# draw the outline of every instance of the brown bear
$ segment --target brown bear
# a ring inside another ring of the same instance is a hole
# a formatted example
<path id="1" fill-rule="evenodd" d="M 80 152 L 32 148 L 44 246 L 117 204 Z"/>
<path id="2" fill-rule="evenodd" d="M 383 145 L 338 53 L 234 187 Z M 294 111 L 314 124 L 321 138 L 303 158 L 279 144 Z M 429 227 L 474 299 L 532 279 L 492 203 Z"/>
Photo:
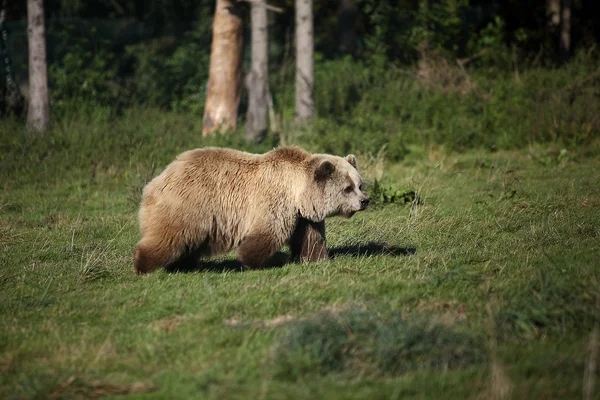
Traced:
<path id="1" fill-rule="evenodd" d="M 261 268 L 286 242 L 290 244 L 292 256 L 307 260 L 326 258 L 324 218 L 334 215 L 350 216 L 367 208 L 369 200 L 362 191 L 362 179 L 358 172 L 355 156 L 349 155 L 344 158 L 326 154 L 312 154 L 295 147 L 280 147 L 263 154 L 253 154 L 225 148 L 202 148 L 184 152 L 144 188 L 139 215 L 141 238 L 134 252 L 135 268 L 138 273 L 146 273 L 158 268 L 182 262 L 192 262 L 199 257 L 215 255 L 237 248 L 239 261 L 251 268 Z"/>

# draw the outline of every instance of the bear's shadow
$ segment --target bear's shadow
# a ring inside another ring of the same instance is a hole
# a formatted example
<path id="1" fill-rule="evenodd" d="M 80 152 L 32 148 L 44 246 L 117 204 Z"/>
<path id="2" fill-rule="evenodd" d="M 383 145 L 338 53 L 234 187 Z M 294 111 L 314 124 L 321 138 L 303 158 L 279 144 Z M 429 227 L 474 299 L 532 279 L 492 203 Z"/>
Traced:
<path id="1" fill-rule="evenodd" d="M 356 244 L 333 247 L 328 249 L 328 255 L 329 259 L 334 259 L 341 256 L 364 257 L 379 255 L 398 256 L 414 255 L 417 250 L 413 247 L 407 247 L 391 246 L 382 242 L 369 242 L 365 244 Z M 249 270 L 239 261 L 235 259 L 229 259 L 221 260 L 201 259 L 197 261 L 188 260 L 165 267 L 165 271 L 169 273 L 186 273 L 202 271 L 223 273 L 230 272 L 241 272 Z M 294 263 L 289 254 L 279 250 L 269 261 L 267 265 L 262 269 L 267 269 L 280 268 L 288 264 Z"/>

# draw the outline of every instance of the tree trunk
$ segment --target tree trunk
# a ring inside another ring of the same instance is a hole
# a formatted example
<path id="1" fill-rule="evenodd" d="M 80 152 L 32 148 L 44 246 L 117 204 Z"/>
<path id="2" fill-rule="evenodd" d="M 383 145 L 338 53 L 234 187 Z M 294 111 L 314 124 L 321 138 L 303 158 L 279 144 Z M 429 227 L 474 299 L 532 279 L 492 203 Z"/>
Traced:
<path id="1" fill-rule="evenodd" d="M 247 83 L 249 100 L 248 104 L 247 119 L 247 138 L 252 140 L 261 139 L 267 129 L 267 108 L 268 78 L 268 25 L 267 10 L 265 6 L 254 2 L 251 5 L 251 70 L 249 74 Z"/>
<path id="2" fill-rule="evenodd" d="M 550 22 L 549 20 L 550 25 L 554 27 L 558 27 L 560 24 L 560 1 L 562 0 L 547 0 L 547 12 Z"/>
<path id="3" fill-rule="evenodd" d="M 6 26 L 7 14 L 7 0 L 3 0 L 0 10 L 0 54 L 3 54 L 0 58 L 0 66 L 4 71 L 4 82 L 0 83 L 0 114 L 0 118 L 11 114 L 20 116 L 25 108 L 24 99 L 15 80 L 12 68 L 12 63 L 9 52 L 9 33 Z"/>
<path id="4" fill-rule="evenodd" d="M 235 129 L 237 122 L 237 115 L 241 91 L 241 64 L 243 48 L 243 26 L 239 6 L 235 0 L 217 0 L 213 24 L 213 34 L 211 50 L 208 90 L 204 111 L 203 126 L 203 136 L 216 130 Z"/>
<path id="5" fill-rule="evenodd" d="M 50 113 L 48 93 L 48 86 L 46 56 L 45 29 L 43 0 L 27 0 L 28 26 L 29 66 L 29 97 L 27 121 L 27 125 L 29 129 L 40 132 L 44 132 L 48 130 L 50 126 Z"/>
<path id="6" fill-rule="evenodd" d="M 561 14 L 560 23 L 561 23 L 560 32 L 559 53 L 562 60 L 565 61 L 569 58 L 570 53 L 571 41 L 571 0 L 562 0 Z"/>
<path id="7" fill-rule="evenodd" d="M 356 36 L 355 22 L 357 14 L 357 9 L 355 4 L 355 0 L 341 0 L 338 15 L 338 26 L 340 37 L 339 50 L 343 53 L 351 54 L 355 52 Z"/>
<path id="8" fill-rule="evenodd" d="M 314 80 L 313 38 L 313 23 L 312 0 L 295 0 L 296 14 L 295 13 L 296 27 L 296 70 L 295 93 L 295 118 L 296 122 L 301 122 L 313 116 L 314 106 L 313 98 Z"/>

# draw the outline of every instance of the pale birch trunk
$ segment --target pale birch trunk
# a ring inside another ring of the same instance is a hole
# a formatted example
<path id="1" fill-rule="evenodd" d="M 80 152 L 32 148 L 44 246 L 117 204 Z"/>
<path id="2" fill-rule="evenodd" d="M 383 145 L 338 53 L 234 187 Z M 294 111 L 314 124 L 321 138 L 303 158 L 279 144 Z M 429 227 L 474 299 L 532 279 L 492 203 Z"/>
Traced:
<path id="1" fill-rule="evenodd" d="M 561 23 L 560 32 L 559 53 L 562 60 L 565 61 L 569 58 L 571 45 L 571 0 L 562 0 L 561 18 L 560 21 Z"/>
<path id="2" fill-rule="evenodd" d="M 551 26 L 558 27 L 560 23 L 560 8 L 561 10 L 560 4 L 561 0 L 547 0 L 546 5 L 547 3 L 547 14 L 549 18 Z"/>
<path id="3" fill-rule="evenodd" d="M 208 91 L 204 109 L 203 126 L 203 136 L 217 130 L 235 129 L 237 125 L 237 115 L 241 92 L 241 64 L 243 48 L 243 26 L 239 7 L 235 0 L 217 0 L 213 24 L 213 34 L 210 59 Z"/>
<path id="4" fill-rule="evenodd" d="M 248 76 L 247 85 L 249 98 L 247 116 L 247 138 L 253 140 L 260 139 L 267 129 L 268 85 L 268 25 L 267 10 L 265 6 L 254 2 L 251 5 L 251 69 Z"/>
<path id="5" fill-rule="evenodd" d="M 29 64 L 29 90 L 28 105 L 27 126 L 31 130 L 43 133 L 49 129 L 50 125 L 50 114 L 48 90 L 45 33 L 45 24 L 43 0 L 27 0 L 28 28 Z"/>
<path id="6" fill-rule="evenodd" d="M 295 0 L 296 13 L 295 17 L 296 25 L 296 69 L 295 92 L 295 122 L 301 122 L 312 117 L 314 110 L 313 90 L 314 86 L 313 25 L 312 0 Z"/>

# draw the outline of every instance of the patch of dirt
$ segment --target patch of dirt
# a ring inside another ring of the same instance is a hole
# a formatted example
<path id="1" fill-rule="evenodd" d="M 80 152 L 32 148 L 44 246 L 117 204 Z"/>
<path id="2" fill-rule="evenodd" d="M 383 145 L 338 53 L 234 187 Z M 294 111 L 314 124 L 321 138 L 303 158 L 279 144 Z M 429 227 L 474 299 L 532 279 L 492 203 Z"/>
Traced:
<path id="1" fill-rule="evenodd" d="M 234 328 L 240 328 L 253 327 L 264 328 L 279 327 L 284 325 L 296 319 L 298 319 L 291 315 L 283 315 L 272 319 L 266 320 L 257 320 L 245 321 L 235 318 L 225 320 L 224 323 L 227 326 Z"/>
<path id="2" fill-rule="evenodd" d="M 3 373 L 15 372 L 16 370 L 16 356 L 14 352 L 9 352 L 0 356 L 0 372 Z"/>
<path id="3" fill-rule="evenodd" d="M 50 399 L 66 398 L 77 399 L 84 399 L 97 398 L 114 395 L 120 395 L 140 393 L 145 393 L 157 390 L 156 386 L 140 382 L 136 382 L 126 385 L 119 385 L 96 381 L 88 382 L 75 376 L 71 376 L 52 391 L 48 397 Z"/>
<path id="4" fill-rule="evenodd" d="M 246 321 L 236 318 L 224 320 L 224 324 L 229 327 L 236 328 L 246 328 L 250 327 L 263 328 L 271 328 L 280 327 L 294 321 L 299 321 L 308 319 L 319 313 L 326 312 L 336 315 L 343 311 L 353 307 L 357 307 L 357 303 L 352 303 L 350 304 L 334 305 L 325 307 L 319 311 L 310 313 L 300 316 L 295 316 L 287 314 L 278 316 L 272 319 L 260 320 L 246 320 Z"/>
<path id="5" fill-rule="evenodd" d="M 153 322 L 151 326 L 154 331 L 162 331 L 166 333 L 170 333 L 180 325 L 188 321 L 193 320 L 201 320 L 204 316 L 197 314 L 192 315 L 188 314 L 186 315 L 176 315 L 171 317 L 167 317 Z"/>
<path id="6" fill-rule="evenodd" d="M 416 311 L 431 313 L 432 315 L 432 322 L 441 324 L 445 326 L 450 327 L 460 322 L 467 321 L 468 317 L 466 304 L 452 301 L 436 301 L 434 302 L 422 302 L 416 307 Z"/>
<path id="7" fill-rule="evenodd" d="M 490 372 L 489 381 L 487 387 L 478 395 L 477 399 L 482 400 L 503 400 L 511 398 L 511 396 L 513 389 L 513 385 L 504 367 L 495 360 L 490 363 Z"/>
<path id="8" fill-rule="evenodd" d="M 594 200 L 587 197 L 586 197 L 581 204 L 584 207 L 596 207 L 600 206 L 600 201 Z"/>
<path id="9" fill-rule="evenodd" d="M 472 81 L 464 67 L 471 60 L 467 59 L 462 60 L 458 60 L 454 63 L 448 60 L 436 51 L 428 51 L 422 50 L 415 77 L 422 85 L 428 88 L 441 91 L 446 93 L 455 92 L 464 95 L 475 91 L 479 93 L 481 90 L 476 83 Z M 487 94 L 486 98 L 490 98 Z"/>

